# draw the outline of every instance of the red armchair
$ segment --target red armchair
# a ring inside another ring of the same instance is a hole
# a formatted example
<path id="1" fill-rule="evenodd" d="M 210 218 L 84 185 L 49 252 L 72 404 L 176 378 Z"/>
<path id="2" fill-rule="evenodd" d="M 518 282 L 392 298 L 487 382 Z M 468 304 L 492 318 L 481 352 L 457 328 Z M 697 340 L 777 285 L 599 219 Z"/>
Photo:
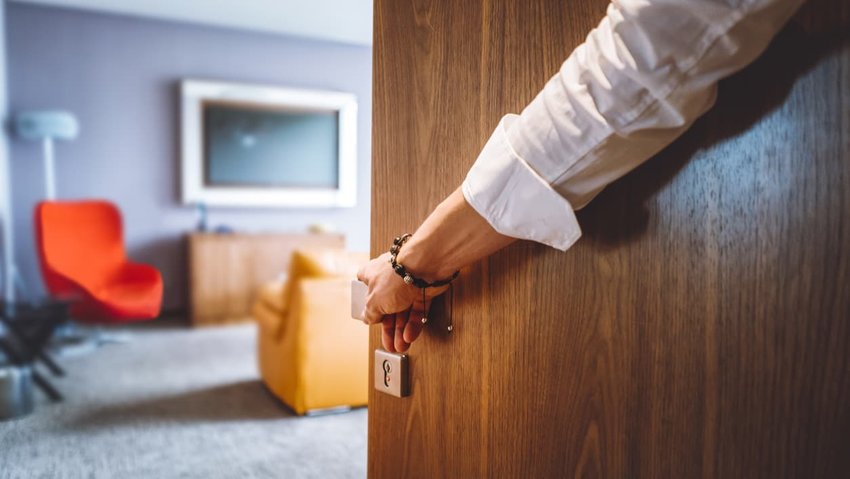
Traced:
<path id="1" fill-rule="evenodd" d="M 120 211 L 111 202 L 91 200 L 87 201 L 44 201 L 37 205 L 35 215 L 37 246 L 43 278 L 50 294 L 59 299 L 72 300 L 71 316 L 82 322 L 99 322 L 112 323 L 150 319 L 159 315 L 164 285 L 159 271 L 149 265 L 129 262 L 124 249 Z"/>

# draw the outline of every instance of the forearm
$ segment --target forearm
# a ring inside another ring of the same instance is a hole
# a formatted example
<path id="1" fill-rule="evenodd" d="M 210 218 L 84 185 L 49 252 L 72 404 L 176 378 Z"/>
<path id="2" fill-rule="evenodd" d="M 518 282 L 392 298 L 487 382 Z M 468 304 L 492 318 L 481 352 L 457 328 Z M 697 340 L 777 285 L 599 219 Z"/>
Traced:
<path id="1" fill-rule="evenodd" d="M 503 248 L 516 240 L 495 231 L 486 220 L 467 203 L 459 187 L 442 202 L 435 209 L 421 225 L 400 251 L 397 260 L 415 275 L 431 281 L 448 277 L 455 271 L 491 254 Z"/>

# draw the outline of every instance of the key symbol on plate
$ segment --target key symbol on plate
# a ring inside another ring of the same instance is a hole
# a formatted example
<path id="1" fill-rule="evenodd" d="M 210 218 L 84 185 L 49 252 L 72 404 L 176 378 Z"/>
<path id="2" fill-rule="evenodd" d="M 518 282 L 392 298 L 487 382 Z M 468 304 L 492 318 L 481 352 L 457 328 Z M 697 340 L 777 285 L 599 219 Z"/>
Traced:
<path id="1" fill-rule="evenodd" d="M 385 387 L 389 387 L 391 367 L 389 360 L 384 360 L 383 362 L 384 378 L 384 383 Z"/>

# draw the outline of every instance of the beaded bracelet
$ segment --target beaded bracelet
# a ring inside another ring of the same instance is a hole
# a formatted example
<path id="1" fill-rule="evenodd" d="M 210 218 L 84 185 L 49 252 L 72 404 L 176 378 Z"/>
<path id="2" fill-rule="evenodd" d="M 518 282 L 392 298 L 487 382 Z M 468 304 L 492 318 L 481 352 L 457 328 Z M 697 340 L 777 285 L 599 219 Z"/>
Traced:
<path id="1" fill-rule="evenodd" d="M 389 251 L 391 256 L 389 261 L 394 271 L 402 278 L 405 283 L 419 288 L 438 287 L 447 285 L 459 276 L 459 270 L 454 272 L 449 278 L 430 282 L 415 276 L 406 270 L 404 266 L 397 262 L 397 256 L 401 248 L 410 238 L 412 234 L 404 234 L 403 236 L 395 238 Z"/>
<path id="2" fill-rule="evenodd" d="M 450 334 L 453 330 L 453 323 L 452 318 L 454 309 L 453 304 L 454 295 L 452 281 L 458 277 L 460 270 L 454 272 L 451 277 L 433 282 L 429 282 L 417 277 L 406 271 L 403 265 L 397 263 L 397 256 L 403 244 L 407 242 L 412 235 L 410 234 L 404 234 L 403 236 L 395 238 L 389 252 L 391 256 L 389 261 L 394 271 L 402 278 L 405 283 L 422 289 L 422 301 L 423 305 L 427 305 L 425 291 L 429 287 L 437 287 L 446 285 L 450 285 L 451 311 L 449 317 L 449 323 L 446 329 Z M 427 307 L 421 320 L 421 324 L 427 324 L 430 312 Z"/>

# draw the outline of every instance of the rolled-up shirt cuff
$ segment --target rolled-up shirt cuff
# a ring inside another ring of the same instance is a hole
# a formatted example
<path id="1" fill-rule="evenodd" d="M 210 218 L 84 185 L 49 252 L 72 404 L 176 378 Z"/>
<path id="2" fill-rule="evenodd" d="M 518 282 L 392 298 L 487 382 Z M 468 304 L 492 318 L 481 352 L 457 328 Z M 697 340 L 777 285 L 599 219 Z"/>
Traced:
<path id="1" fill-rule="evenodd" d="M 506 129 L 516 115 L 509 115 L 504 117 L 484 147 L 462 184 L 462 191 L 467 202 L 498 232 L 506 236 L 538 242 L 565 251 L 579 239 L 581 232 L 571 204 L 559 194 L 542 178 L 514 151 L 507 138 Z"/>

